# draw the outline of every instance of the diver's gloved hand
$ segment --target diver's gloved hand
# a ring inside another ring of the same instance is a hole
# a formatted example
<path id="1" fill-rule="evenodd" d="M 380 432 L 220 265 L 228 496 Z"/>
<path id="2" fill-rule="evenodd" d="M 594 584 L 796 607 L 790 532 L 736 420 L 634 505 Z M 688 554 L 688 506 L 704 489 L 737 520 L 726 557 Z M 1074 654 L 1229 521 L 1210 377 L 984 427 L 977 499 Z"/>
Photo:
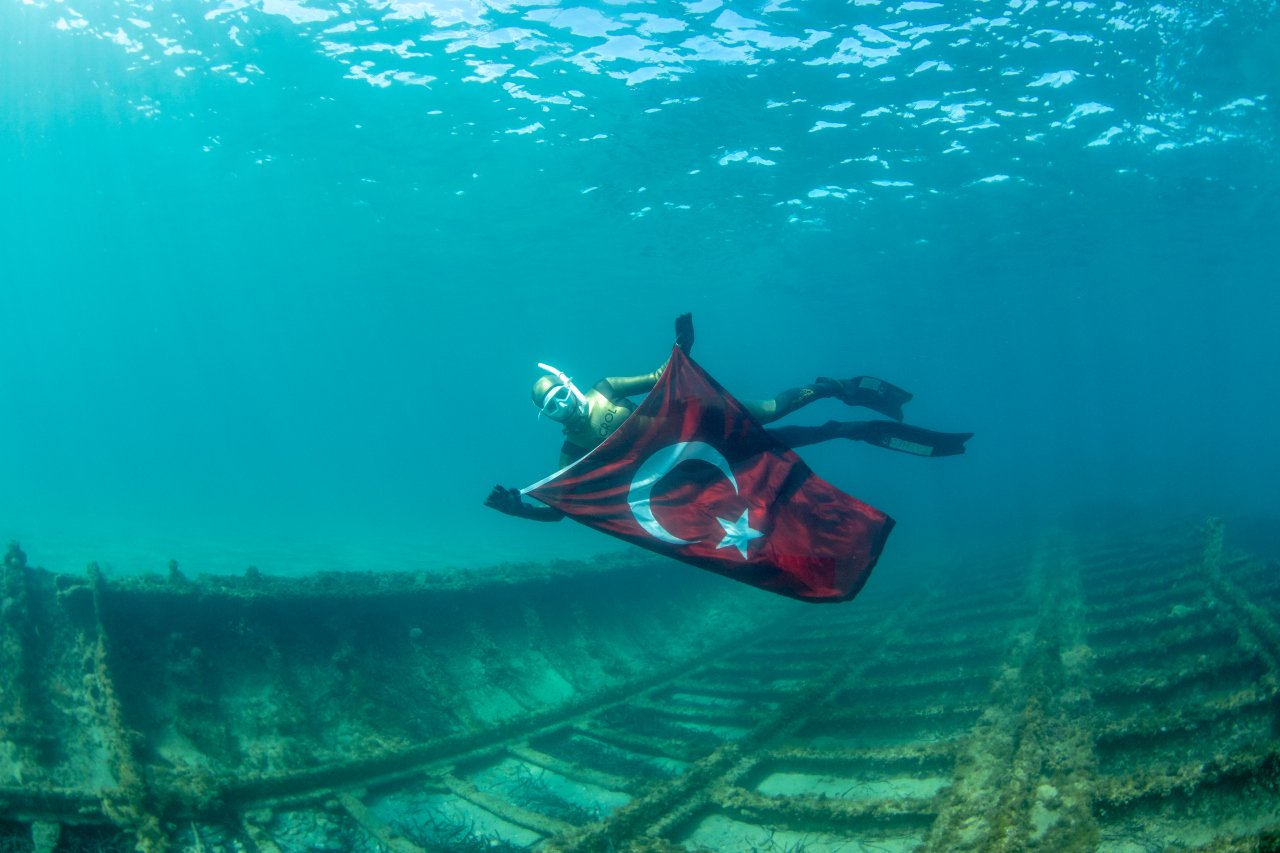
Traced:
<path id="1" fill-rule="evenodd" d="M 494 486 L 489 495 L 484 501 L 484 505 L 509 515 L 523 517 L 525 513 L 525 506 L 521 497 L 520 489 L 509 489 L 499 484 Z"/>
<path id="2" fill-rule="evenodd" d="M 692 317 L 691 313 L 685 313 L 678 316 L 675 321 L 676 345 L 687 355 L 690 353 L 695 339 Z"/>
<path id="3" fill-rule="evenodd" d="M 562 511 L 549 506 L 539 507 L 531 506 L 523 502 L 521 490 L 505 488 L 499 484 L 494 486 L 489 495 L 484 502 L 485 506 L 495 509 L 506 514 L 525 519 L 537 521 L 552 522 L 558 521 L 565 516 Z"/>

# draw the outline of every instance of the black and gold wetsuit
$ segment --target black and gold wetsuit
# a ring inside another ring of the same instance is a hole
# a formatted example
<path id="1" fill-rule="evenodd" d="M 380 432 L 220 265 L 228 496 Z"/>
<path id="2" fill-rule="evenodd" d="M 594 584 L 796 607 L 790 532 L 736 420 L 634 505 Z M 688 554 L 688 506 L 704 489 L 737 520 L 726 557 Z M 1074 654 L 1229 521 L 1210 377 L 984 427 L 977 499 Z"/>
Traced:
<path id="1" fill-rule="evenodd" d="M 829 421 L 823 425 L 771 427 L 765 429 L 783 444 L 792 449 L 838 438 L 858 440 L 889 449 L 920 456 L 946 456 L 964 452 L 964 443 L 972 433 L 941 433 L 891 421 L 865 421 L 849 422 Z M 627 395 L 648 393 L 655 386 L 665 369 L 665 365 L 648 375 L 632 377 L 611 377 L 600 381 L 587 393 L 588 411 L 575 417 L 564 429 L 565 441 L 561 449 L 560 466 L 564 467 L 583 457 L 608 437 L 638 407 Z M 785 390 L 770 401 L 740 401 L 746 410 L 762 424 L 770 423 L 814 401 L 832 395 L 828 389 L 813 385 Z"/>
<path id="2" fill-rule="evenodd" d="M 766 425 L 822 398 L 836 397 L 849 406 L 864 406 L 896 420 L 832 422 L 814 426 L 765 427 L 783 447 L 795 448 L 838 438 L 861 441 L 885 448 L 919 456 L 947 456 L 965 453 L 965 443 L 973 433 L 940 433 L 901 423 L 901 408 L 913 395 L 878 379 L 864 376 L 848 380 L 818 379 L 815 383 L 783 391 L 770 400 L 740 402 L 752 418 Z M 611 435 L 638 407 L 629 397 L 652 391 L 666 369 L 665 365 L 645 376 L 604 378 L 595 384 L 564 425 L 560 462 L 561 469 L 581 459 Z M 559 521 L 565 513 L 551 506 L 534 507 L 523 503 L 521 490 L 496 485 L 484 504 L 510 515 L 538 521 Z M 552 416 L 567 407 L 569 393 L 577 394 L 564 374 L 542 376 L 533 388 L 533 403 Z"/>
<path id="3" fill-rule="evenodd" d="M 655 386 L 665 369 L 666 364 L 649 374 L 631 377 L 611 377 L 600 380 L 585 395 L 588 405 L 586 414 L 577 415 L 564 429 L 565 441 L 561 449 L 560 465 L 564 467 L 581 458 L 605 440 L 636 408 L 638 404 L 627 398 L 631 395 L 648 393 Z"/>

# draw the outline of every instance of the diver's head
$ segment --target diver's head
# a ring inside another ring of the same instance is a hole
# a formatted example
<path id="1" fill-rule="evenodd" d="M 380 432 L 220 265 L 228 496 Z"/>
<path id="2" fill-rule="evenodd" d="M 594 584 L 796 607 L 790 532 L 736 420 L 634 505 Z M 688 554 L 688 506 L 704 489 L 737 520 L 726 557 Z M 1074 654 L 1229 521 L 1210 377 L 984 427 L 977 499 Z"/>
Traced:
<path id="1" fill-rule="evenodd" d="M 586 398 L 567 375 L 545 364 L 538 364 L 540 368 L 553 371 L 548 375 L 544 375 L 535 382 L 531 392 L 532 402 L 539 408 L 540 413 L 560 423 L 568 422 L 580 412 L 586 409 Z"/>

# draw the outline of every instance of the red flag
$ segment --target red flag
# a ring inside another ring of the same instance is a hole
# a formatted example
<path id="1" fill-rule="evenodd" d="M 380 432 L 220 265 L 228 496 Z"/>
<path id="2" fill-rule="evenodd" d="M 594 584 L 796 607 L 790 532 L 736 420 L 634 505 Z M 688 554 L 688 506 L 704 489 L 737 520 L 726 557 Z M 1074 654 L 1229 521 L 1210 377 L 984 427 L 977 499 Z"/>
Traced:
<path id="1" fill-rule="evenodd" d="M 780 444 L 719 385 L 676 346 L 662 378 L 637 410 L 600 445 L 575 463 L 522 491 L 588 526 L 701 568 L 780 594 L 809 601 L 846 601 L 860 592 L 895 522 L 882 512 L 846 494 L 816 476 L 794 451 Z"/>

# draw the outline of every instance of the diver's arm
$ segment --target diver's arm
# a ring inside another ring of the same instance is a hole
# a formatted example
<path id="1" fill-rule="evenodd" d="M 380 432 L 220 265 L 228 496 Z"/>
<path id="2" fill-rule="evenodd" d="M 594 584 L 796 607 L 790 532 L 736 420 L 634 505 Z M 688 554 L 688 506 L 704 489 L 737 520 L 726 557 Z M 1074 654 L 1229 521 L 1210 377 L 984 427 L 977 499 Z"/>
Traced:
<path id="1" fill-rule="evenodd" d="M 594 387 L 609 398 L 630 396 L 649 392 L 656 384 L 665 370 L 668 362 L 664 362 L 657 370 L 641 376 L 623 377 L 608 377 Z M 675 321 L 676 345 L 680 347 L 686 355 L 690 354 L 695 338 L 691 312 L 677 316 Z"/>
<path id="2" fill-rule="evenodd" d="M 564 513 L 550 506 L 534 506 L 524 503 L 519 489 L 509 489 L 500 485 L 494 486 L 484 503 L 487 506 L 509 515 L 535 521 L 558 521 L 564 517 Z"/>
<path id="3" fill-rule="evenodd" d="M 604 395 L 607 399 L 612 400 L 647 393 L 656 385 L 666 367 L 666 363 L 650 374 L 628 377 L 607 377 L 596 384 L 593 389 Z"/>

